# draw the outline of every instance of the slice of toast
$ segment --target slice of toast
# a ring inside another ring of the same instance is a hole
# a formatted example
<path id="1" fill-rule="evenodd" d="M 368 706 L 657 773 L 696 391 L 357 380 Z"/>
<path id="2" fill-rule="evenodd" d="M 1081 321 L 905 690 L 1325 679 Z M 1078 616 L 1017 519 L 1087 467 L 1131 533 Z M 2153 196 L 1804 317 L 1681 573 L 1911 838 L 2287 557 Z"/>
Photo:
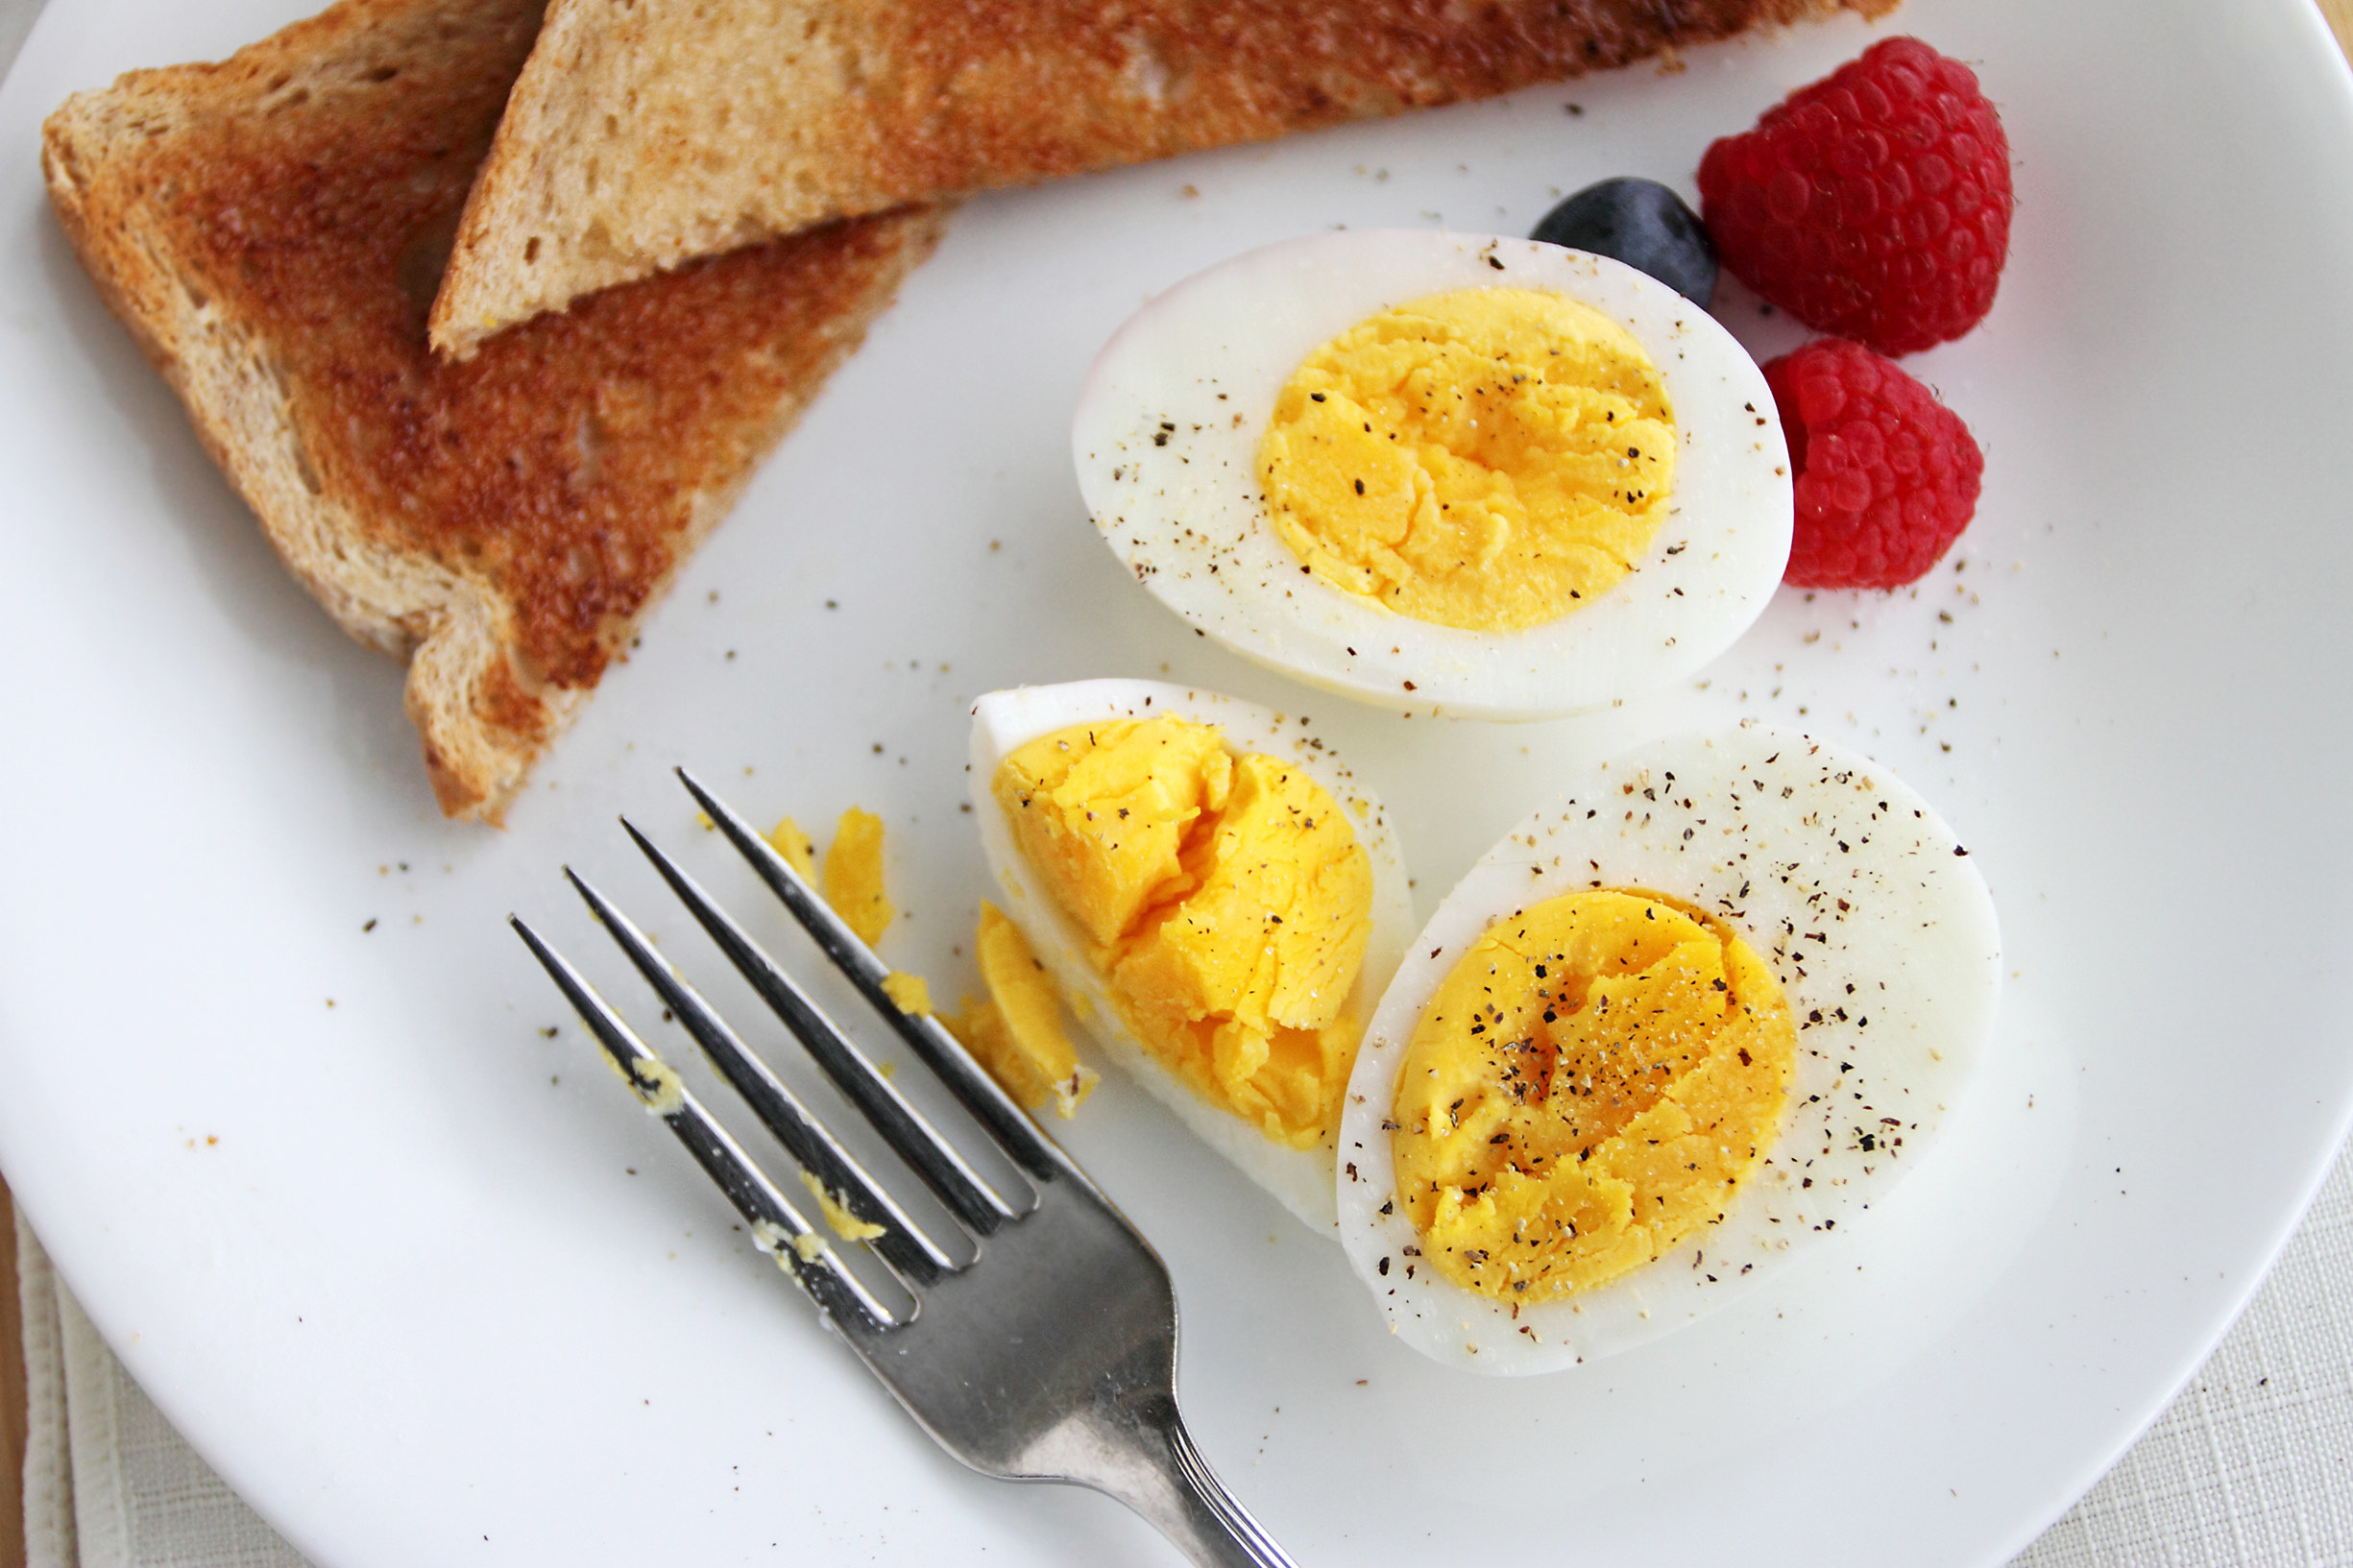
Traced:
<path id="1" fill-rule="evenodd" d="M 440 362 L 427 348 L 425 321 L 466 195 L 541 21 L 539 0 L 349 0 L 220 62 L 136 73 L 68 100 L 44 125 L 43 159 L 55 211 L 107 301 L 182 398 L 198 432 L 292 570 L 353 637 L 409 660 L 406 699 L 443 810 L 496 823 L 536 757 L 572 715 L 686 557 L 936 237 L 937 216 L 918 209 L 832 226 L 615 291 L 518 331 L 461 367 Z"/>
<path id="2" fill-rule="evenodd" d="M 1016 184 L 1506 91 L 1841 10 L 1878 16 L 1897 0 L 777 0 L 760 6 L 714 7 L 688 0 L 554 0 L 472 196 L 430 324 L 436 349 L 462 357 L 494 333 L 599 289 L 813 224 L 979 189 Z"/>

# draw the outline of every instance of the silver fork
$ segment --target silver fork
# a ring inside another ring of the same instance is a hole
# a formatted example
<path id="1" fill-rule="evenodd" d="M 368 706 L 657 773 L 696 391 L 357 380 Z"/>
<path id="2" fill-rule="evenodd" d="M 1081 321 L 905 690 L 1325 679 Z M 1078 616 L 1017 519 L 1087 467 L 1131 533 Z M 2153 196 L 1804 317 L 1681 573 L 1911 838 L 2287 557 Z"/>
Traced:
<path id="1" fill-rule="evenodd" d="M 512 924 L 645 1104 L 665 1121 L 832 1326 L 922 1427 L 965 1465 L 1000 1479 L 1078 1484 L 1112 1496 L 1141 1514 L 1195 1562 L 1214 1568 L 1291 1568 L 1291 1561 L 1212 1474 L 1184 1428 L 1175 1395 L 1176 1303 L 1167 1268 L 1132 1226 L 934 1018 L 903 1012 L 883 989 L 888 970 L 758 832 L 680 768 L 677 776 L 721 832 L 873 1007 L 1028 1178 L 1029 1192 L 1009 1200 L 986 1183 L 750 936 L 674 862 L 624 818 L 621 825 L 688 909 L 842 1092 L 969 1235 L 977 1255 L 961 1266 L 920 1230 L 612 903 L 567 866 L 565 874 L 671 1013 L 795 1160 L 853 1218 L 883 1232 L 866 1245 L 913 1298 L 913 1310 L 888 1311 L 611 1006 L 520 917 Z"/>

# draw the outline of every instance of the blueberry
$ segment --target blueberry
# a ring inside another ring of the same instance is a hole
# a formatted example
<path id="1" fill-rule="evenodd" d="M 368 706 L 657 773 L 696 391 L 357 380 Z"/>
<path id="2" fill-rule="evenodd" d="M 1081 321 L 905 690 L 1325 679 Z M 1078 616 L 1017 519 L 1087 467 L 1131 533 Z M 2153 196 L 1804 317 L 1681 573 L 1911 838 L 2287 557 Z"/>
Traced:
<path id="1" fill-rule="evenodd" d="M 1704 308 L 1710 302 L 1718 270 L 1716 247 L 1703 222 L 1670 188 L 1651 181 L 1621 176 L 1590 185 L 1561 202 L 1542 219 L 1531 235 L 1533 239 L 1617 258 L 1674 288 Z"/>

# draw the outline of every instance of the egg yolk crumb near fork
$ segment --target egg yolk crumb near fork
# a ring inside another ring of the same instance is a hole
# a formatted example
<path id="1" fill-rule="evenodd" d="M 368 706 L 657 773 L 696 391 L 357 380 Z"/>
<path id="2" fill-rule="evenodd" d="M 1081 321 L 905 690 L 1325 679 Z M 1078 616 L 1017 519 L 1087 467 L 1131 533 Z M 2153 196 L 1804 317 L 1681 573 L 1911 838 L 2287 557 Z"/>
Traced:
<path id="1" fill-rule="evenodd" d="M 817 888 L 833 909 L 870 949 L 890 927 L 896 912 L 885 891 L 884 877 L 884 824 L 875 814 L 854 805 L 841 814 L 819 874 L 813 841 L 789 814 L 781 818 L 768 834 L 768 842 L 805 880 Z"/>
<path id="2" fill-rule="evenodd" d="M 1078 1061 L 1075 1046 L 1059 1024 L 1056 992 L 1021 931 L 992 904 L 982 901 L 975 942 L 976 956 L 987 993 L 984 998 L 965 997 L 960 1013 L 940 1020 L 1008 1094 L 1026 1107 L 1035 1108 L 1051 1099 L 1059 1118 L 1070 1119 L 1099 1082 L 1095 1071 Z"/>
<path id="3" fill-rule="evenodd" d="M 1003 1087 L 1026 1107 L 1035 1108 L 1051 1098 L 1060 1118 L 1070 1118 L 1091 1093 L 1099 1074 L 1078 1061 L 1075 1048 L 1058 1024 L 1056 995 L 1020 932 L 995 906 L 983 901 L 974 945 L 987 995 L 964 998 L 958 1013 L 935 1015 L 925 977 L 894 969 L 883 979 L 883 990 L 901 1010 L 912 1016 L 935 1016 Z M 787 814 L 769 832 L 768 842 L 804 880 L 818 887 L 826 901 L 870 948 L 878 943 L 896 914 L 884 885 L 884 827 L 878 816 L 853 806 L 841 816 L 819 877 L 813 840 Z M 837 1217 L 830 1198 L 820 1192 L 830 1224 Z"/>

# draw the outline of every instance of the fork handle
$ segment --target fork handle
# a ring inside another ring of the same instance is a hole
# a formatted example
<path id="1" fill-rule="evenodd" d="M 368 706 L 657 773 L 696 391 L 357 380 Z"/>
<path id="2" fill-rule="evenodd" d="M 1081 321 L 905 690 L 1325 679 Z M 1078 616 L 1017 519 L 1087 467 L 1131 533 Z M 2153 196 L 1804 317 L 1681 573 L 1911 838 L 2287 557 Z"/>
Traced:
<path id="1" fill-rule="evenodd" d="M 1173 1398 L 1152 1400 L 1146 1410 L 1130 1410 L 1128 1430 L 1099 1447 L 1083 1483 L 1113 1496 L 1143 1516 L 1200 1568 L 1297 1568 L 1295 1564 L 1214 1475 L 1191 1439 Z"/>
<path id="2" fill-rule="evenodd" d="M 1204 1568 L 1296 1568 L 1292 1558 L 1277 1546 L 1210 1470 L 1179 1419 L 1169 1434 L 1172 1467 L 1183 1486 L 1183 1521 L 1154 1520 L 1163 1532 Z"/>

